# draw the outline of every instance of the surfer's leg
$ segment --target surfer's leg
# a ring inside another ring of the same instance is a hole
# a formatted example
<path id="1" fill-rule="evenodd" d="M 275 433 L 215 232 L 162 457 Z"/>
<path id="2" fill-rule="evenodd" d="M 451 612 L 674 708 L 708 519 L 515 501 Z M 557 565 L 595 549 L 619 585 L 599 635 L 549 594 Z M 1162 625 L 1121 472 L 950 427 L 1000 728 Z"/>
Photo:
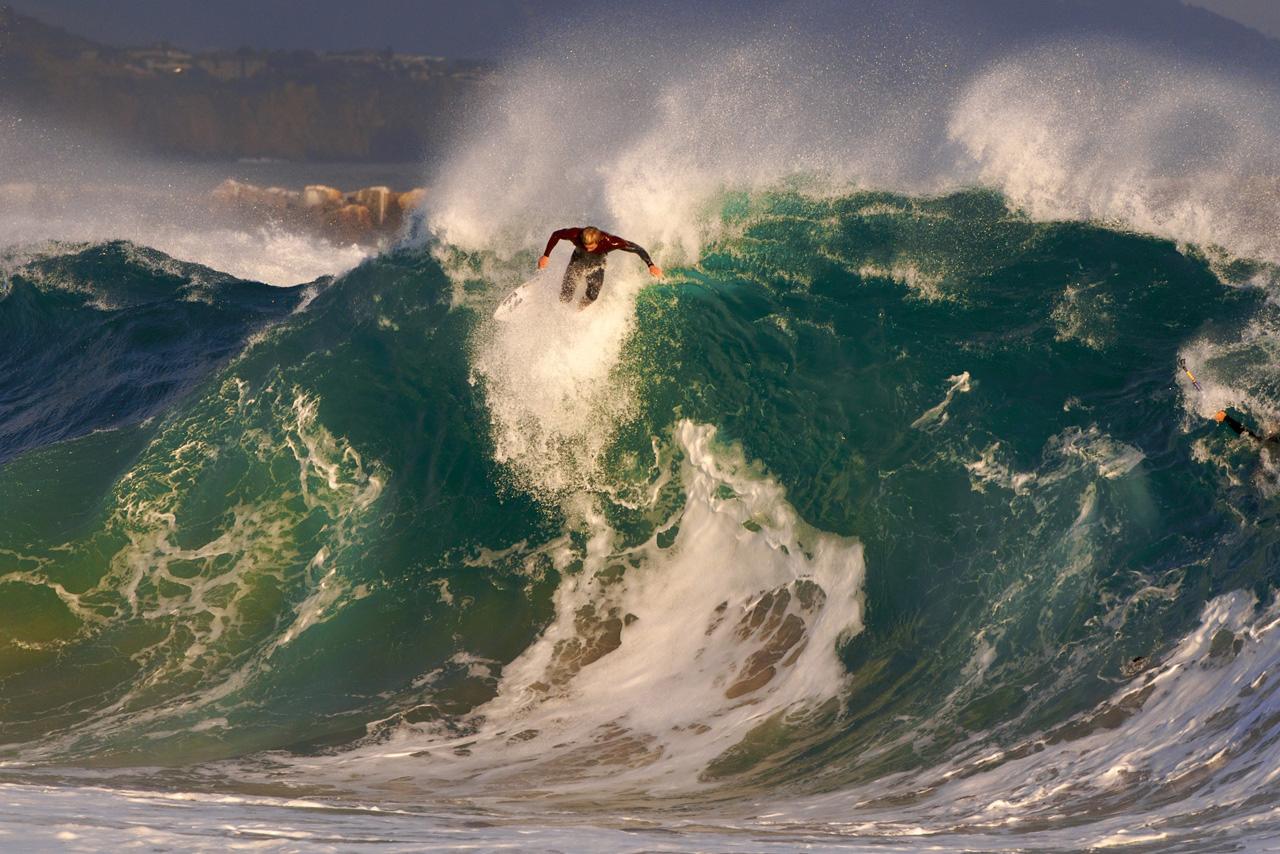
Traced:
<path id="1" fill-rule="evenodd" d="M 568 303 L 572 301 L 574 296 L 579 276 L 574 264 L 570 263 L 565 272 L 561 287 L 560 298 L 562 302 Z"/>
<path id="2" fill-rule="evenodd" d="M 605 274 L 605 267 L 602 262 L 599 266 L 590 270 L 586 274 L 586 287 L 584 295 L 580 303 L 580 308 L 584 308 L 594 302 L 597 298 L 603 285 Z"/>
<path id="3" fill-rule="evenodd" d="M 583 277 L 585 269 L 589 260 L 587 254 L 580 249 L 575 248 L 565 272 L 560 293 L 560 301 L 567 303 L 572 301 L 579 283 Z"/>

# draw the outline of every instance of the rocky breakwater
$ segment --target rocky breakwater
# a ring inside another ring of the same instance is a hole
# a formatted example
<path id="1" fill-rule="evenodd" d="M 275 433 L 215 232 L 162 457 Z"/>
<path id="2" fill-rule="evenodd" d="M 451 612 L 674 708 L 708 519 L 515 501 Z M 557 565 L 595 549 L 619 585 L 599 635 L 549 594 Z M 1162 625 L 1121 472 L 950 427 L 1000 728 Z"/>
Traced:
<path id="1" fill-rule="evenodd" d="M 370 187 L 348 192 L 324 185 L 309 185 L 300 191 L 274 187 L 261 187 L 229 179 L 214 189 L 211 199 L 216 211 L 234 216 L 242 224 L 277 225 L 316 233 L 336 242 L 368 244 L 378 244 L 397 234 L 413 210 L 422 204 L 427 192 L 420 188 L 399 193 L 385 186 Z"/>

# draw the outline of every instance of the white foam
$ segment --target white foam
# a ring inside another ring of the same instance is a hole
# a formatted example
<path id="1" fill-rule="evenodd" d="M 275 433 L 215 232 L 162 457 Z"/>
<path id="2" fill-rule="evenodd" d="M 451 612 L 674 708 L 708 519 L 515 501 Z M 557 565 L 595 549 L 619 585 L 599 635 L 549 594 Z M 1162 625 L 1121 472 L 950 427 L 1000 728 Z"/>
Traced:
<path id="1" fill-rule="evenodd" d="M 1102 431 L 1095 424 L 1085 428 L 1071 427 L 1050 438 L 1042 452 L 1048 464 L 1043 471 L 1018 472 L 1001 459 L 1006 455 L 997 441 L 983 450 L 979 459 L 962 463 L 971 474 L 971 486 L 976 491 L 985 491 L 988 484 L 1000 486 L 1022 496 L 1033 486 L 1053 483 L 1078 470 L 1082 463 L 1102 479 L 1115 480 L 1133 472 L 1146 457 L 1139 449 L 1117 440 Z"/>
<path id="2" fill-rule="evenodd" d="M 337 275 L 350 270 L 374 254 L 372 249 L 353 244 L 343 245 L 277 227 L 243 229 L 178 222 L 155 222 L 119 211 L 87 210 L 55 216 L 35 216 L 29 211 L 10 207 L 0 214 L 0 247 L 43 242 L 52 240 L 88 243 L 123 240 L 159 250 L 179 260 L 193 262 L 242 279 L 280 286 L 307 283 L 326 275 Z"/>
<path id="3" fill-rule="evenodd" d="M 431 230 L 452 245 L 509 255 L 541 247 L 552 228 L 590 222 L 648 246 L 662 264 L 691 263 L 720 227 L 717 195 L 725 189 L 773 187 L 800 174 L 817 176 L 810 189 L 822 193 L 860 181 L 883 186 L 920 187 L 903 156 L 902 140 L 931 136 L 921 128 L 937 111 L 926 108 L 921 90 L 887 83 L 883 62 L 893 62 L 898 73 L 923 77 L 928 74 L 910 61 L 847 51 L 835 56 L 796 30 L 801 17 L 811 26 L 822 27 L 820 12 L 793 9 L 796 15 L 768 15 L 749 36 L 733 41 L 691 43 L 688 32 L 647 40 L 640 55 L 629 55 L 632 39 L 610 39 L 600 31 L 617 23 L 593 20 L 588 38 L 603 49 L 514 62 L 434 181 L 428 221 Z M 869 31 L 857 37 L 876 40 Z"/>
<path id="4" fill-rule="evenodd" d="M 287 230 L 281 227 L 264 227 L 253 229 L 212 228 L 205 230 L 180 228 L 124 230 L 117 235 L 139 244 L 155 248 L 178 259 L 197 263 L 242 279 L 278 286 L 287 286 L 311 282 L 324 276 L 336 276 L 349 271 L 375 254 L 375 249 L 354 244 L 335 244 L 321 238 Z"/>
<path id="5" fill-rule="evenodd" d="M 1272 225 L 1280 214 L 1280 158 L 1274 146 L 1276 128 L 1280 127 L 1280 99 L 1271 87 L 1237 73 L 1233 75 L 1154 54 L 1137 45 L 1096 41 L 1036 48 L 1033 52 L 998 60 L 955 101 L 948 133 L 976 163 L 981 182 L 1000 189 L 1012 202 L 1037 219 L 1085 219 L 1107 221 L 1190 244 L 1223 246 L 1235 255 L 1280 262 L 1280 241 Z"/>
<path id="6" fill-rule="evenodd" d="M 134 653 L 137 672 L 90 720 L 27 747 L 35 757 L 65 749 L 91 732 L 99 736 L 131 730 L 203 708 L 240 690 L 258 674 L 276 650 L 368 593 L 366 586 L 349 584 L 337 571 L 338 555 L 350 545 L 355 531 L 368 521 L 385 485 L 385 471 L 320 424 L 317 401 L 299 390 L 261 390 L 261 397 L 250 397 L 246 385 L 233 378 L 225 382 L 210 406 L 221 410 L 222 420 L 209 421 L 203 410 L 167 426 L 114 490 L 115 509 L 107 524 L 122 540 L 97 584 L 81 593 L 63 595 L 68 608 L 84 618 L 82 637 L 113 621 L 142 618 L 168 626 L 169 633 Z M 240 453 L 277 473 L 295 471 L 296 485 L 281 484 L 281 493 L 250 494 L 232 508 L 203 542 L 182 541 L 187 496 L 220 456 Z M 249 613 L 253 600 L 274 588 L 306 593 L 274 637 Z M 236 423 L 259 424 L 259 406 L 280 429 L 278 436 L 248 425 L 237 448 L 222 446 L 209 434 Z M 328 520 L 320 546 L 308 555 L 296 535 L 301 521 L 309 516 Z M 185 728 L 203 731 L 225 724 L 225 717 L 206 718 Z M 177 435 L 188 439 L 169 454 L 158 453 Z"/>
<path id="7" fill-rule="evenodd" d="M 1053 308 L 1050 315 L 1058 330 L 1055 337 L 1060 341 L 1073 340 L 1099 352 L 1114 343 L 1117 337 L 1111 296 L 1103 292 L 1097 292 L 1092 284 L 1075 284 L 1067 287 Z"/>
<path id="8" fill-rule="evenodd" d="M 356 750 L 336 760 L 351 780 L 421 773 L 427 778 L 447 778 L 474 791 L 477 786 L 542 785 L 555 778 L 565 793 L 642 785 L 655 791 L 694 787 L 707 764 L 772 717 L 800 719 L 825 700 L 839 695 L 847 675 L 835 654 L 838 643 L 863 629 L 863 547 L 856 540 L 810 529 L 787 502 L 784 487 L 743 459 L 740 449 L 717 443 L 715 428 L 682 421 L 675 434 L 686 501 L 673 522 L 679 526 L 678 534 L 664 549 L 656 538 L 637 548 L 615 551 L 613 533 L 598 515 L 584 514 L 591 533 L 584 567 L 567 570 L 572 555 L 561 551 L 559 563 L 569 572 L 556 595 L 556 618 L 542 636 L 503 672 L 498 697 L 475 711 L 480 731 L 462 738 L 431 737 L 407 726 L 387 745 Z M 584 666 L 579 654 L 599 638 L 598 628 L 610 620 L 619 633 L 617 646 Z M 410 754 L 431 759 L 407 767 L 396 761 Z"/>
<path id="9" fill-rule="evenodd" d="M 492 421 L 496 460 L 510 467 L 522 487 L 545 497 L 559 497 L 570 491 L 603 487 L 600 465 L 602 456 L 615 437 L 616 428 L 633 412 L 634 396 L 629 380 L 615 372 L 624 341 L 632 325 L 634 297 L 641 284 L 639 271 L 616 270 L 628 256 L 615 260 L 598 300 L 586 309 L 559 301 L 561 261 L 558 257 L 547 273 L 535 277 L 536 289 L 508 322 L 487 320 L 473 339 L 473 377 L 482 384 Z"/>
<path id="10" fill-rule="evenodd" d="M 941 402 L 927 410 L 911 424 L 912 428 L 918 429 L 933 430 L 945 424 L 949 417 L 946 411 L 948 407 L 957 393 L 967 393 L 971 390 L 970 375 L 967 370 L 959 374 L 948 377 L 950 384 L 944 398 Z"/>
<path id="11" fill-rule="evenodd" d="M 1280 385 L 1280 324 L 1274 312 L 1269 310 L 1255 317 L 1232 339 L 1194 339 L 1179 349 L 1179 355 L 1199 380 L 1201 388 L 1197 391 L 1181 370 L 1177 370 L 1176 379 L 1182 391 L 1183 406 L 1188 416 L 1188 427 L 1197 427 L 1221 409 L 1243 410 L 1258 421 L 1259 432 L 1270 431 L 1280 424 L 1280 397 L 1271 391 Z"/>
<path id="12" fill-rule="evenodd" d="M 861 264 L 857 271 L 859 278 L 885 278 L 905 286 L 918 298 L 930 302 L 949 299 L 941 287 L 943 276 L 937 272 L 925 272 L 918 263 L 902 258 L 897 258 L 887 267 L 868 262 Z M 865 216 L 866 212 L 859 212 Z"/>
<path id="13" fill-rule="evenodd" d="M 515 60 L 435 177 L 428 227 L 451 245 L 509 256 L 539 249 L 553 227 L 591 222 L 649 246 L 667 264 L 695 263 L 703 247 L 721 234 L 719 196 L 726 190 L 794 189 L 819 195 L 856 188 L 934 194 L 977 185 L 994 188 L 1035 219 L 1099 220 L 1201 247 L 1221 246 L 1233 255 L 1280 262 L 1280 240 L 1271 226 L 1280 216 L 1280 156 L 1272 143 L 1280 124 L 1280 98 L 1269 82 L 1133 44 L 1094 37 L 1062 38 L 1013 55 L 1001 46 L 965 51 L 922 24 L 912 40 L 886 46 L 879 23 L 902 24 L 890 15 L 831 16 L 817 3 L 789 4 L 784 21 L 768 15 L 734 39 L 693 41 L 688 33 L 669 32 L 635 53 L 593 24 L 590 40 L 600 49 Z M 922 299 L 942 298 L 937 274 L 905 259 L 866 271 L 904 282 Z M 565 42 L 584 37 L 570 25 Z"/>
<path id="14" fill-rule="evenodd" d="M 906 820 L 948 834 L 957 849 L 992 829 L 991 813 L 1009 813 L 1012 820 L 1042 823 L 1039 831 L 1018 838 L 1027 850 L 1124 846 L 1166 840 L 1247 838 L 1253 826 L 1274 827 L 1275 806 L 1257 798 L 1275 779 L 1274 763 L 1262 761 L 1254 746 L 1276 738 L 1276 681 L 1268 678 L 1280 659 L 1280 600 L 1260 609 L 1251 595 L 1234 591 L 1206 603 L 1199 624 L 1143 676 L 1120 685 L 1104 704 L 1079 716 L 1076 734 L 1062 739 L 1043 732 L 993 754 L 977 741 L 963 757 L 864 788 L 778 804 L 787 818 L 771 817 L 771 826 L 805 825 L 823 818 L 863 836 L 893 836 Z M 881 799 L 895 791 L 924 793 L 906 807 L 873 806 L 862 798 Z M 1090 717 L 1103 709 L 1125 710 L 1102 725 L 1087 723 Z M 1186 815 L 1203 816 L 1194 825 L 1185 823 Z M 1090 819 L 1078 827 L 1075 818 Z"/>

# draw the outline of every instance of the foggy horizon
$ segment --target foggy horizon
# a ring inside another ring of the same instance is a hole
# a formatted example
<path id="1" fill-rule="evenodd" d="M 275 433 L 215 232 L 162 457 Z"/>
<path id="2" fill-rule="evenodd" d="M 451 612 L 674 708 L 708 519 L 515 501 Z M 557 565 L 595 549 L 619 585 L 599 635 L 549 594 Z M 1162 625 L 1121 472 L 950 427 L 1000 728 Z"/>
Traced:
<path id="1" fill-rule="evenodd" d="M 604 7 L 586 0 L 566 0 L 552 9 L 524 0 L 478 0 L 463 7 L 434 0 L 378 0 L 357 11 L 348 4 L 326 1 L 312 4 L 303 17 L 289 0 L 227 0 L 212 6 L 189 0 L 167 3 L 139 0 L 109 3 L 104 0 L 8 0 L 3 5 L 81 37 L 118 47 L 135 47 L 163 43 L 194 51 L 224 50 L 248 47 L 259 50 L 391 50 L 464 59 L 496 60 L 521 51 L 532 42 L 554 37 L 561 27 Z M 1274 41 L 1280 38 L 1280 7 L 1263 0 L 1166 0 L 1171 14 L 1183 6 L 1203 9 Z M 626 12 L 638 18 L 656 13 L 668 18 L 695 20 L 710 17 L 732 26 L 775 16 L 780 5 L 751 0 L 745 3 L 704 5 L 695 10 L 664 3 Z M 1025 9 L 1031 25 L 1037 16 L 1051 21 L 1061 8 Z M 1107 8 L 1119 16 L 1138 3 L 1132 1 Z M 1088 10 L 1097 3 L 1082 0 L 1066 7 Z"/>

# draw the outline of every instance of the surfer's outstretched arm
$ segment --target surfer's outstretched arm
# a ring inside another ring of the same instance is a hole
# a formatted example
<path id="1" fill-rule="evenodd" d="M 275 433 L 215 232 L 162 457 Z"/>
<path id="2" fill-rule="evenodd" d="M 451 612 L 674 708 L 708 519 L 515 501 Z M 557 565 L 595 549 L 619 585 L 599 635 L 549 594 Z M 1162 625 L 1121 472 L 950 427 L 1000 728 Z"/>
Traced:
<path id="1" fill-rule="evenodd" d="M 552 233 L 549 239 L 543 254 L 538 262 L 538 269 L 545 268 L 549 262 L 550 255 L 557 243 L 561 240 L 576 241 L 583 229 L 572 227 L 557 230 Z"/>
<path id="2" fill-rule="evenodd" d="M 655 277 L 661 277 L 663 273 L 661 269 L 653 261 L 649 254 L 644 248 L 633 242 L 625 240 L 618 239 L 618 244 L 615 248 L 638 255 L 648 268 L 650 273 Z"/>

